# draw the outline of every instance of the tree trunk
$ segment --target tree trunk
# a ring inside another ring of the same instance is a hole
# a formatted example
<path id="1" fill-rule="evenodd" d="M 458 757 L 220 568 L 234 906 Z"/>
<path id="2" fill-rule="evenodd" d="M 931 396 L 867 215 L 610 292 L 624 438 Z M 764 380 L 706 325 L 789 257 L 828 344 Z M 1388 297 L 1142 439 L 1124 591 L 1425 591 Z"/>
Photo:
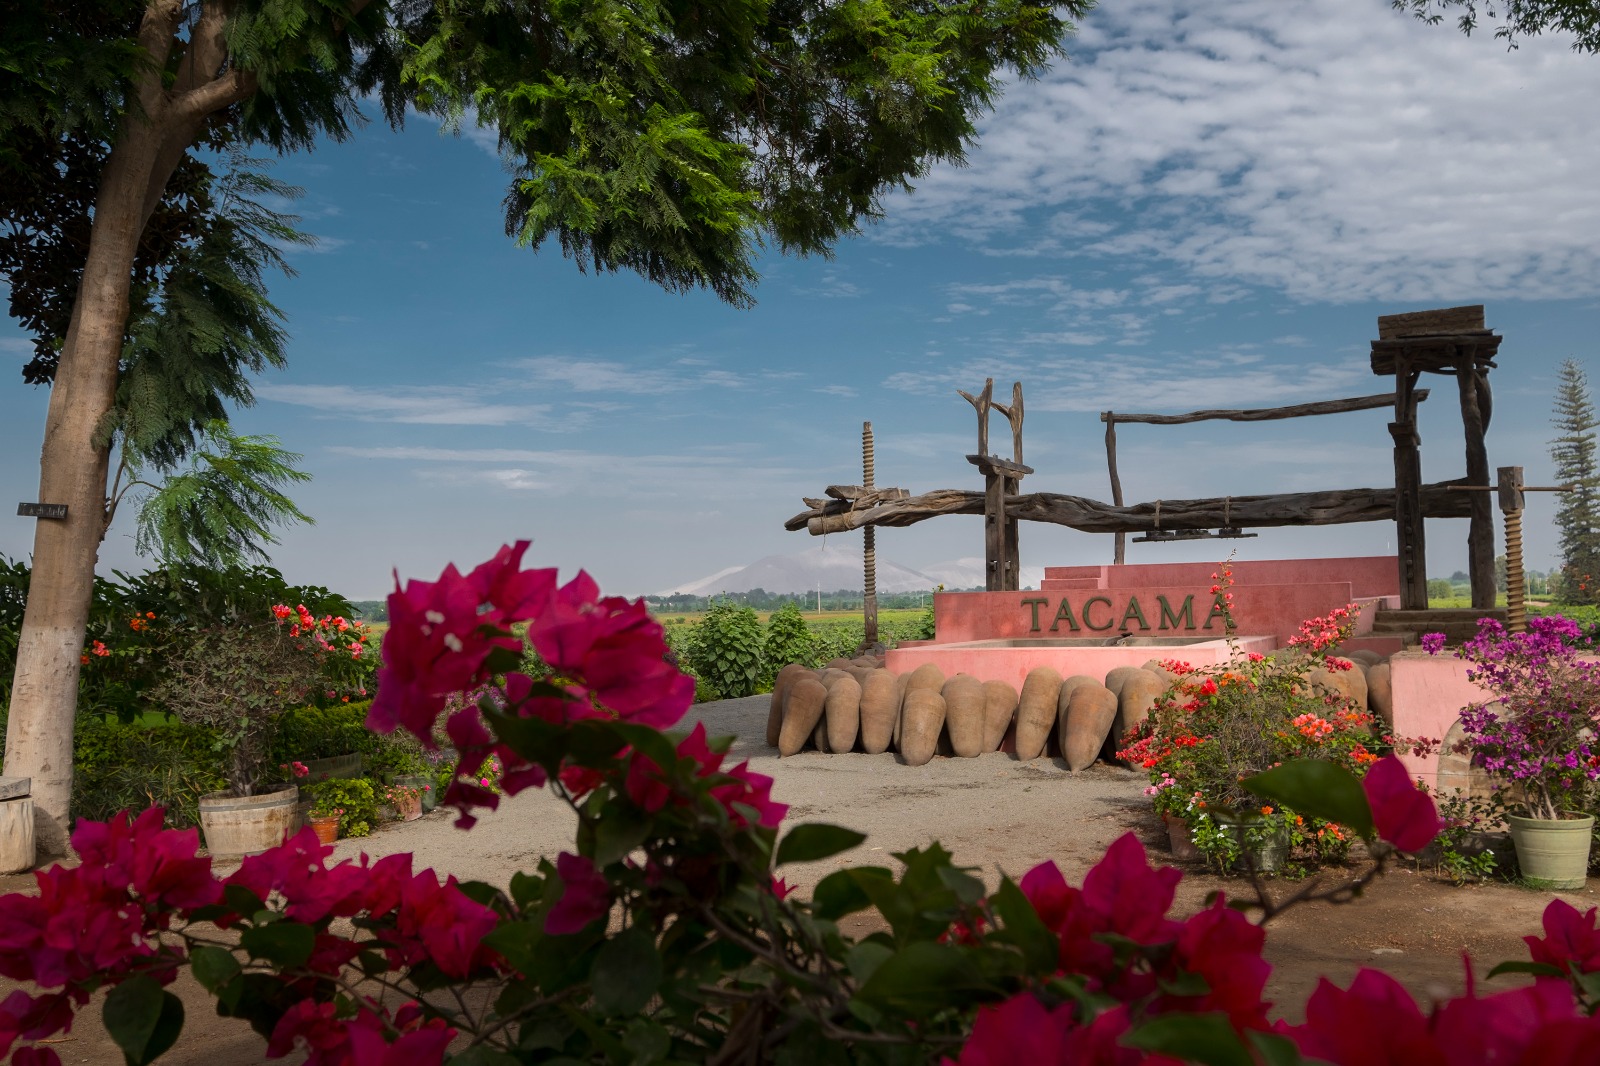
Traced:
<path id="1" fill-rule="evenodd" d="M 148 212 L 145 207 L 161 147 L 160 131 L 147 121 L 129 119 L 109 156 L 96 205 L 89 251 L 49 403 L 41 458 L 40 501 L 69 505 L 65 520 L 37 519 L 30 586 L 18 648 L 6 740 L 4 774 L 30 778 L 40 859 L 68 855 L 67 831 L 72 787 L 73 731 L 80 666 L 99 544 L 105 532 L 107 480 L 110 448 L 101 429 L 115 402 L 121 350 L 127 323 L 133 261 Z M 171 165 L 157 187 L 170 177 Z"/>

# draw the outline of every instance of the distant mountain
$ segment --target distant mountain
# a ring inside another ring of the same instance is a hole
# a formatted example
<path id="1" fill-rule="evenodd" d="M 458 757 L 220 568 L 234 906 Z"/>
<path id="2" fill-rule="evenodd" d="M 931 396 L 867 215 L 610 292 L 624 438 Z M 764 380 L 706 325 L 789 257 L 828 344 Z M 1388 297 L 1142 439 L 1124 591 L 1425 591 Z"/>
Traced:
<path id="1" fill-rule="evenodd" d="M 861 548 L 831 543 L 790 555 L 771 555 L 746 566 L 730 568 L 661 592 L 662 597 L 680 594 L 703 596 L 721 593 L 740 593 L 759 588 L 771 593 L 796 594 L 816 591 L 859 590 L 863 587 L 863 556 Z M 889 561 L 880 553 L 876 565 L 877 586 L 880 592 L 907 592 L 928 591 L 943 580 Z M 979 560 L 977 585 L 982 585 L 982 564 Z"/>
<path id="2" fill-rule="evenodd" d="M 823 545 L 790 555 L 770 555 L 744 567 L 731 567 L 658 593 L 663 596 L 682 595 L 706 596 L 721 593 L 744 593 L 759 588 L 771 593 L 793 594 L 817 591 L 859 590 L 863 587 L 862 552 L 860 546 Z M 890 561 L 880 553 L 877 559 L 877 582 L 880 592 L 921 592 L 942 585 L 951 591 L 984 587 L 984 558 L 975 556 L 944 561 L 915 569 Z M 1039 588 L 1043 579 L 1043 568 L 1024 566 L 1021 583 L 1024 587 Z"/>
<path id="3" fill-rule="evenodd" d="M 920 568 L 920 572 L 932 578 L 936 584 L 942 584 L 950 591 L 985 587 L 985 562 L 982 557 L 972 556 L 930 564 Z M 1043 578 L 1043 568 L 1023 566 L 1020 583 L 1023 587 L 1040 588 Z"/>

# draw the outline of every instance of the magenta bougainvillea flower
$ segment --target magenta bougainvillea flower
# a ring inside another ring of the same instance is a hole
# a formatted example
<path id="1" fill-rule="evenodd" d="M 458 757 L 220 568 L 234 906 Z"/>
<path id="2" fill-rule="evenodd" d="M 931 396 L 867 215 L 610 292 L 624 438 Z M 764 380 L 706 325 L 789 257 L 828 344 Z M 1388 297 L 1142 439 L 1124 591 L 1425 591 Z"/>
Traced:
<path id="1" fill-rule="evenodd" d="M 1415 786 L 1402 762 L 1392 754 L 1375 761 L 1363 779 L 1362 784 L 1372 811 L 1375 828 L 1380 838 L 1407 852 L 1419 851 L 1435 838 L 1442 827 L 1434 802 L 1427 794 Z"/>

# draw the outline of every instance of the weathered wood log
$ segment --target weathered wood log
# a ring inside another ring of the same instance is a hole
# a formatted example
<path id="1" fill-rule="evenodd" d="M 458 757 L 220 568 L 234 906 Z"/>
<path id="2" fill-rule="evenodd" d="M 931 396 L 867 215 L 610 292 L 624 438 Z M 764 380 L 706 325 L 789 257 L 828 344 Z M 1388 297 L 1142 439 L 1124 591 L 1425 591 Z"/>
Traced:
<path id="1" fill-rule="evenodd" d="M 1444 334 L 1456 334 L 1485 330 L 1485 305 L 1465 305 L 1455 307 L 1379 316 L 1377 321 L 1380 340 Z"/>
<path id="2" fill-rule="evenodd" d="M 1006 513 L 1014 519 L 1048 522 L 1091 533 L 1144 532 L 1163 530 L 1338 524 L 1395 520 L 1395 490 L 1391 488 L 1359 488 L 1317 492 L 1184 500 L 1166 500 L 1118 508 L 1089 498 L 1049 493 L 1034 493 L 1007 497 Z M 801 513 L 784 524 L 787 530 L 807 529 L 812 535 L 840 533 L 870 525 L 902 527 L 945 514 L 983 514 L 983 493 L 964 490 L 936 490 L 919 496 L 843 514 Z M 1461 481 L 1422 485 L 1421 504 L 1425 518 L 1466 518 L 1471 514 L 1470 493 L 1451 491 Z"/>
<path id="3" fill-rule="evenodd" d="M 1174 415 L 1103 412 L 1099 418 L 1108 424 L 1133 423 L 1161 425 L 1185 424 L 1209 420 L 1227 420 L 1237 422 L 1251 422 L 1351 412 L 1388 407 L 1394 403 L 1394 394 L 1390 392 L 1365 396 L 1271 408 L 1230 410 L 1226 409 L 1203 410 Z M 1427 399 L 1426 389 L 1416 392 L 1417 401 Z"/>

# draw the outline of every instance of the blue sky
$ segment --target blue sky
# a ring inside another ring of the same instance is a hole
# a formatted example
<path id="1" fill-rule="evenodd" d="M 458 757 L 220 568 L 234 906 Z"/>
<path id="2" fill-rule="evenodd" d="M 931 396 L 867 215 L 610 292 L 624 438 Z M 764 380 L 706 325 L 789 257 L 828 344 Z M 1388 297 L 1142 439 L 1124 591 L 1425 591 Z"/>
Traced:
<path id="1" fill-rule="evenodd" d="M 392 571 L 431 578 L 446 561 L 474 564 L 507 539 L 533 538 L 531 561 L 592 572 L 609 591 L 643 594 L 814 542 L 781 526 L 827 483 L 858 481 L 861 421 L 875 423 L 879 482 L 911 489 L 981 486 L 963 456 L 976 446 L 973 412 L 954 390 L 1025 383 L 1028 489 L 1109 498 L 1099 412 L 1277 405 L 1384 391 L 1366 363 L 1377 314 L 1477 302 L 1503 335 L 1490 465 L 1525 465 L 1530 483 L 1549 483 L 1549 410 L 1561 359 L 1593 360 L 1600 324 L 1600 144 L 1591 127 L 1600 59 L 1572 54 L 1561 39 L 1536 40 L 1511 53 L 1492 38 L 1419 25 L 1378 0 L 1244 0 L 1200 9 L 1172 0 L 1106 0 L 1050 75 L 1009 88 L 962 168 L 943 168 L 886 201 L 887 219 L 840 245 L 834 260 L 766 258 L 755 310 L 733 310 L 706 293 L 672 297 L 629 275 L 584 276 L 553 247 L 534 254 L 502 235 L 503 172 L 487 136 L 448 137 L 420 119 L 398 136 L 376 123 L 347 143 L 284 159 L 275 174 L 307 190 L 299 210 L 321 247 L 293 257 L 300 276 L 273 285 L 292 332 L 289 370 L 264 377 L 238 428 L 278 435 L 316 479 L 294 495 L 317 525 L 285 530 L 273 560 L 292 580 L 327 584 L 359 599 L 384 594 Z M 1118 458 L 1128 501 L 1393 484 L 1386 412 L 1275 423 L 1123 428 Z M 7 501 L 34 500 L 46 395 L 15 378 L 0 394 L 0 478 Z M 1235 544 L 1250 558 L 1392 552 L 1391 525 L 1272 531 Z M 879 553 L 913 567 L 983 552 L 978 518 L 947 518 L 880 534 Z M 1424 476 L 1460 477 L 1464 463 L 1453 379 L 1436 378 L 1422 415 Z M 1022 561 L 1029 566 L 1110 562 L 1110 538 L 1025 524 Z M 1465 567 L 1465 522 L 1430 522 L 1429 573 Z M 1526 522 L 1529 566 L 1554 563 L 1553 499 L 1533 496 Z M 120 516 L 101 552 L 102 569 L 136 567 L 131 520 Z M 1130 562 L 1212 557 L 1214 545 L 1131 546 Z M 28 556 L 33 520 L 0 521 L 0 554 Z M 0 359 L 17 371 L 28 348 L 16 323 L 0 322 Z"/>

